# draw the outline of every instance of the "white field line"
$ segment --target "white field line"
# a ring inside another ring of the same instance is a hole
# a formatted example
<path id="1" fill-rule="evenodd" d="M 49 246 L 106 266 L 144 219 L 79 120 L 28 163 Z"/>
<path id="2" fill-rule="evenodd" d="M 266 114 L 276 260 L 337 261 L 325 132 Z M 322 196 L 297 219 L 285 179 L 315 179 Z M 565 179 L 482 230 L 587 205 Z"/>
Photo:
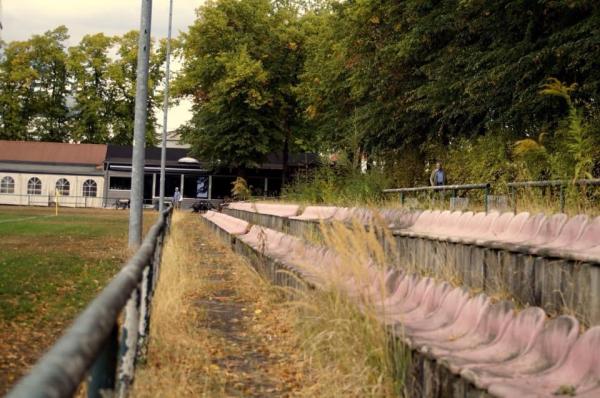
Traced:
<path id="1" fill-rule="evenodd" d="M 54 217 L 54 215 L 43 215 L 39 216 L 36 216 L 20 218 L 4 220 L 0 220 L 0 224 L 5 223 L 13 222 L 26 221 L 24 220 L 38 219 L 52 217 Z"/>

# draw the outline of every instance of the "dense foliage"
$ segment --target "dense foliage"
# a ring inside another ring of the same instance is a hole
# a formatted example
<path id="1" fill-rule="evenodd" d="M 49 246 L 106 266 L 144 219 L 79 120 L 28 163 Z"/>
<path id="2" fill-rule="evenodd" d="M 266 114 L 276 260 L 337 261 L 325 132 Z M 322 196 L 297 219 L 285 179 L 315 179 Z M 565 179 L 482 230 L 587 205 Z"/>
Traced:
<path id="1" fill-rule="evenodd" d="M 351 176 L 365 158 L 371 170 L 386 175 L 386 184 L 407 185 L 426 183 L 430 165 L 438 158 L 446 165 L 450 183 L 485 181 L 497 183 L 520 178 L 579 178 L 600 175 L 600 2 L 593 0 L 309 0 L 209 0 L 198 8 L 198 18 L 178 44 L 184 66 L 173 83 L 176 95 L 193 99 L 193 117 L 180 131 L 196 155 L 216 164 L 237 169 L 239 173 L 261 162 L 269 152 L 282 152 L 285 166 L 288 151 L 309 150 L 346 157 Z M 26 41 L 9 43 L 0 66 L 0 138 L 129 143 L 132 129 L 136 47 L 135 31 L 115 39 L 98 34 L 85 37 L 78 46 L 65 50 L 66 28 L 61 27 Z M 161 79 L 162 49 L 157 49 L 152 58 L 149 132 L 155 127 L 156 86 Z"/>
<path id="2" fill-rule="evenodd" d="M 78 45 L 68 48 L 65 44 L 69 37 L 67 27 L 61 26 L 42 35 L 33 35 L 29 40 L 9 42 L 3 49 L 3 57 L 0 61 L 0 139 L 21 140 L 41 140 L 48 141 L 131 144 L 133 137 L 133 129 L 138 32 L 132 31 L 118 37 L 108 37 L 101 33 L 83 37 Z M 154 130 L 156 125 L 155 106 L 158 94 L 157 87 L 162 78 L 161 68 L 164 58 L 162 46 L 152 51 L 149 89 L 147 142 L 151 144 L 155 142 Z"/>

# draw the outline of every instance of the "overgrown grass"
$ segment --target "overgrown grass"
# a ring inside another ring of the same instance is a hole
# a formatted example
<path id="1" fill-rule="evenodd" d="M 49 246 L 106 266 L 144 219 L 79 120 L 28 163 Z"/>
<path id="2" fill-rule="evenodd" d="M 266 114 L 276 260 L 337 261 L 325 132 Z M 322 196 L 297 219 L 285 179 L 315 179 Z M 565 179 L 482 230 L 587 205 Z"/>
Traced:
<path id="1" fill-rule="evenodd" d="M 339 261 L 333 263 L 304 265 L 321 273 L 324 284 L 320 289 L 299 295 L 300 299 L 294 302 L 296 325 L 296 330 L 304 354 L 319 377 L 305 389 L 305 396 L 325 396 L 380 397 L 404 395 L 405 372 L 410 359 L 409 353 L 389 331 L 381 321 L 381 308 L 377 306 L 388 294 L 382 271 L 392 263 L 389 254 L 393 252 L 394 243 L 387 231 L 376 224 L 366 228 L 356 222 L 351 228 L 340 223 L 329 225 L 322 224 L 321 229 L 324 244 L 336 253 Z M 388 243 L 390 250 L 385 250 L 381 243 L 382 238 Z"/>

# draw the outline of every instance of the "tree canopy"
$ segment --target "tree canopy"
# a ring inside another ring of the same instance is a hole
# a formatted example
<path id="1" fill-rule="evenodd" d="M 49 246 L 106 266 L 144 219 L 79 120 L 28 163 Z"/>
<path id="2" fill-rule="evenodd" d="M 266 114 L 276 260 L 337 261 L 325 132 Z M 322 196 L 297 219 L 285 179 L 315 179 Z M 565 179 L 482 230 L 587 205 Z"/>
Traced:
<path id="1" fill-rule="evenodd" d="M 29 40 L 9 42 L 4 49 L 4 57 L 0 61 L 0 139 L 57 141 L 68 142 L 131 144 L 133 137 L 134 102 L 135 96 L 135 74 L 137 63 L 137 31 L 131 31 L 120 37 L 110 37 L 101 33 L 84 36 L 78 45 L 67 48 L 66 43 L 69 37 L 67 27 L 61 26 L 40 35 L 33 35 Z M 164 61 L 164 46 L 160 45 L 153 50 L 151 60 L 148 109 L 147 141 L 151 146 L 156 140 L 154 131 L 156 126 L 155 105 L 159 95 L 158 86 L 164 77 L 161 68 Z"/>

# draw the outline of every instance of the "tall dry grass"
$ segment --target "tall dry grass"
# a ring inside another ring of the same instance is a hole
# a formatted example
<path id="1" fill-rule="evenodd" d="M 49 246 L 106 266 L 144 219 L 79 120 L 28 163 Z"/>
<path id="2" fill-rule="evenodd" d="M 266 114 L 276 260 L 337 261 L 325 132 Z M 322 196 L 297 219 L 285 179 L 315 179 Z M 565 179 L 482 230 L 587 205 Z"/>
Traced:
<path id="1" fill-rule="evenodd" d="M 138 368 L 132 394 L 136 397 L 157 397 L 208 396 L 205 391 L 210 391 L 210 380 L 198 380 L 198 376 L 210 364 L 202 346 L 197 343 L 204 337 L 197 326 L 203 315 L 193 303 L 193 297 L 204 288 L 194 236 L 186 227 L 190 227 L 183 213 L 177 212 L 173 216 L 171 233 L 165 244 L 159 280 L 153 301 L 151 312 L 150 337 L 147 356 Z"/>
<path id="2" fill-rule="evenodd" d="M 322 242 L 336 253 L 339 262 L 324 264 L 306 264 L 312 270 L 319 268 L 323 284 L 319 290 L 297 294 L 297 300 L 290 303 L 295 323 L 295 331 L 306 362 L 312 369 L 313 379 L 309 381 L 299 395 L 309 397 L 377 397 L 400 396 L 404 393 L 405 370 L 410 359 L 408 352 L 380 321 L 380 310 L 375 305 L 387 295 L 383 271 L 390 261 L 382 243 L 383 239 L 393 246 L 393 241 L 385 230 L 376 225 L 366 228 L 356 221 L 351 227 L 338 223 L 321 226 Z"/>

